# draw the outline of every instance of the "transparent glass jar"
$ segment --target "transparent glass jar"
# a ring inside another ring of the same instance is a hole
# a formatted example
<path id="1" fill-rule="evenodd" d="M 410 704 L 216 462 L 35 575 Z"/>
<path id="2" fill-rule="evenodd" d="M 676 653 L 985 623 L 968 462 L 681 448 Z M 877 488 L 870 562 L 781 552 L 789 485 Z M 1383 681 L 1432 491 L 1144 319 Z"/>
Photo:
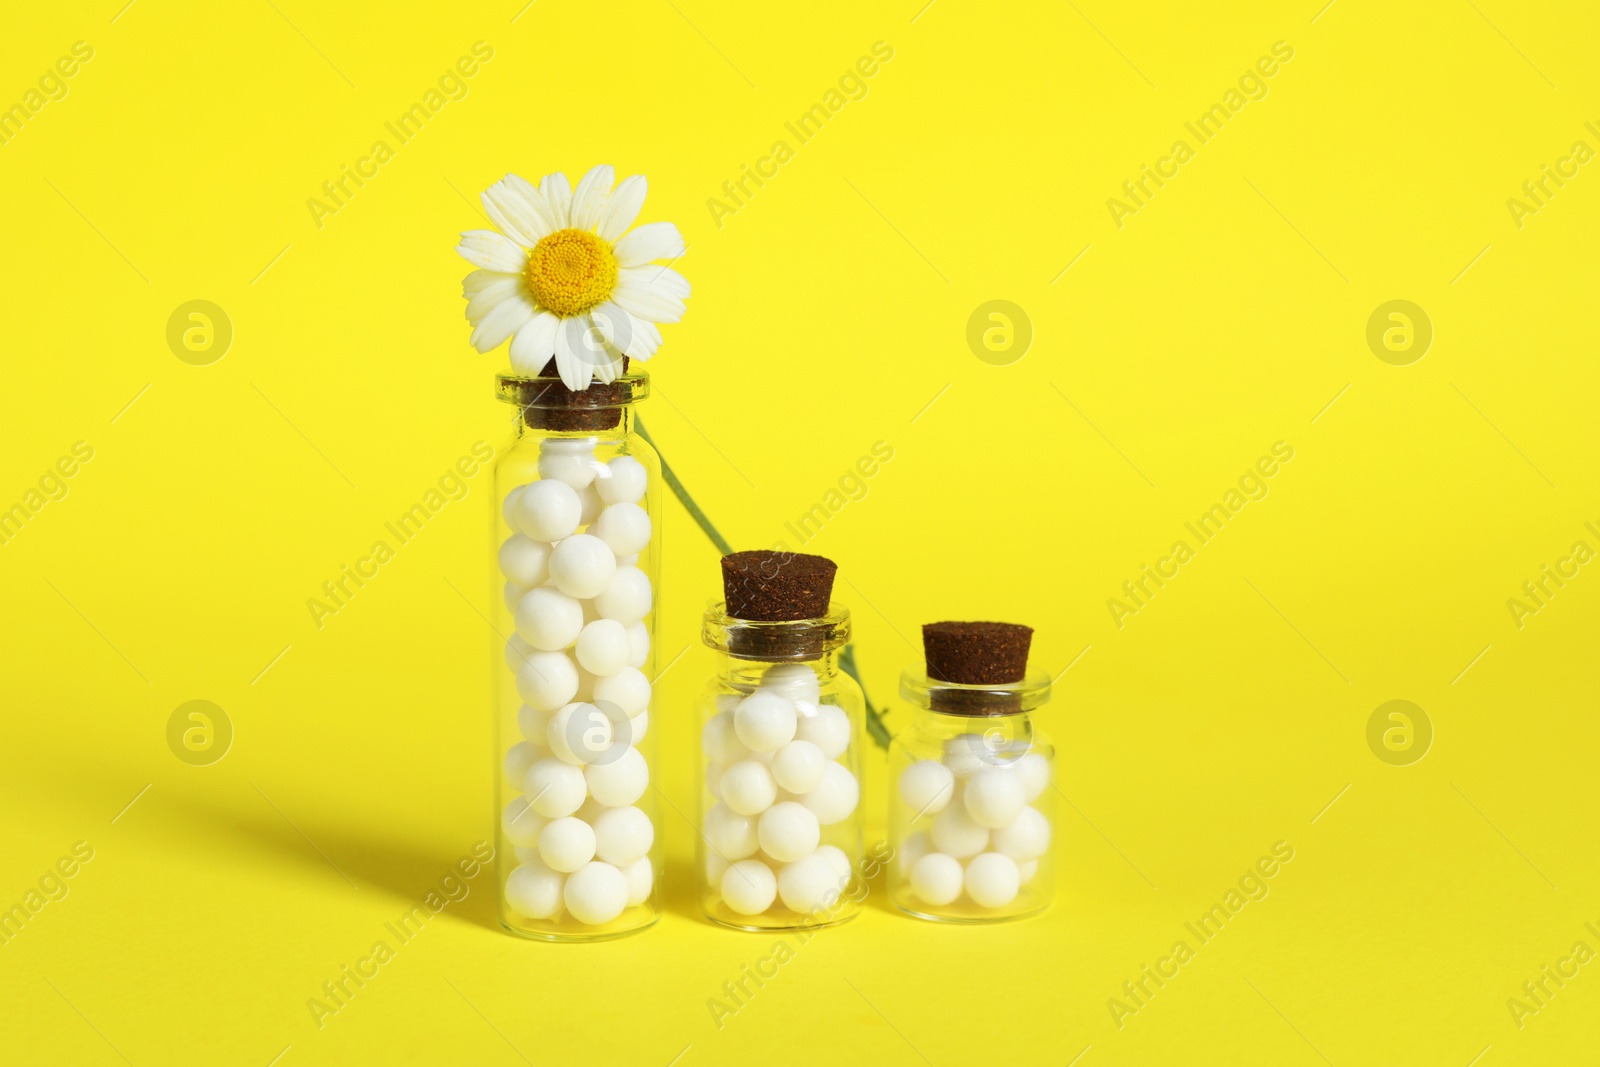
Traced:
<path id="1" fill-rule="evenodd" d="M 547 940 L 586 941 L 620 936 L 651 926 L 660 915 L 661 829 L 653 777 L 651 714 L 655 653 L 655 594 L 659 572 L 660 460 L 635 429 L 632 405 L 648 395 L 648 376 L 636 373 L 573 394 L 552 378 L 500 377 L 499 397 L 520 407 L 515 440 L 496 463 L 493 537 L 503 594 L 493 624 L 505 647 L 494 656 L 500 922 L 514 934 Z"/>
<path id="2" fill-rule="evenodd" d="M 890 897 L 897 907 L 915 917 L 937 921 L 977 923 L 1008 920 L 1038 913 L 1050 904 L 1054 889 L 1053 838 L 1054 747 L 1035 725 L 1033 713 L 1049 702 L 1051 688 L 1048 675 L 1030 670 L 1022 682 L 1000 685 L 962 685 L 932 680 L 921 670 L 903 674 L 900 694 L 915 707 L 913 722 L 891 744 L 889 839 L 894 852 L 889 874 Z"/>
<path id="3" fill-rule="evenodd" d="M 825 618 L 785 622 L 758 622 L 732 618 L 718 602 L 704 614 L 702 641 L 720 654 L 718 669 L 701 699 L 700 896 L 705 915 L 721 925 L 752 931 L 829 926 L 855 917 L 865 896 L 862 862 L 863 818 L 860 783 L 865 703 L 859 686 L 838 668 L 837 653 L 849 640 L 849 612 L 835 605 Z"/>

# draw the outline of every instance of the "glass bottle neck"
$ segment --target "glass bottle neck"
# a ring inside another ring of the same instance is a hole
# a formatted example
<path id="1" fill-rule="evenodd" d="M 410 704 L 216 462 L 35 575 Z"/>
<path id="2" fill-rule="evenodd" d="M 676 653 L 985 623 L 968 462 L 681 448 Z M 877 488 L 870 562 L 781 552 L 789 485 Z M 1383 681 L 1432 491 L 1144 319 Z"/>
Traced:
<path id="1" fill-rule="evenodd" d="M 618 420 L 615 425 L 600 429 L 560 430 L 537 426 L 530 426 L 519 412 L 515 422 L 515 432 L 517 440 L 531 439 L 570 438 L 574 439 L 591 438 L 602 440 L 619 440 L 636 432 L 634 407 L 631 403 L 614 408 L 618 413 Z"/>
<path id="2" fill-rule="evenodd" d="M 720 680 L 736 688 L 754 688 L 769 669 L 780 663 L 803 663 L 811 668 L 821 682 L 825 682 L 835 677 L 839 672 L 837 653 L 827 650 L 817 658 L 800 660 L 767 661 L 737 657 L 724 652 L 719 654 L 718 675 Z"/>

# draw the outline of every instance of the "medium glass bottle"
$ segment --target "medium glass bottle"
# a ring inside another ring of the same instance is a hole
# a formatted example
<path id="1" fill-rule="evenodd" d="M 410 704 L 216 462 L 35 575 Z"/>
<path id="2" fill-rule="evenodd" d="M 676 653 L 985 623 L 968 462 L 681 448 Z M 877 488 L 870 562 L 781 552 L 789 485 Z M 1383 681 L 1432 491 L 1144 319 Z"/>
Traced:
<path id="1" fill-rule="evenodd" d="M 500 377 L 499 397 L 519 408 L 515 441 L 497 462 L 494 540 L 504 596 L 493 623 L 505 646 L 494 667 L 501 924 L 518 935 L 549 940 L 588 941 L 624 935 L 653 925 L 660 913 L 661 832 L 652 779 L 651 681 L 655 647 L 655 593 L 659 572 L 660 460 L 635 429 L 632 405 L 648 396 L 648 377 L 640 372 L 572 393 L 555 378 Z"/>
<path id="2" fill-rule="evenodd" d="M 863 898 L 860 772 L 865 700 L 858 685 L 839 669 L 838 653 L 849 640 L 849 611 L 829 603 L 834 564 L 820 557 L 777 552 L 744 552 L 723 559 L 726 600 L 710 606 L 704 617 L 702 640 L 719 654 L 718 667 L 701 700 L 700 896 L 705 914 L 719 924 L 750 931 L 825 926 L 853 918 Z"/>
<path id="3" fill-rule="evenodd" d="M 969 649 L 995 639 L 995 631 L 976 631 L 971 627 L 1003 627 L 1007 624 L 935 624 L 924 629 L 929 666 L 904 672 L 900 695 L 914 706 L 914 721 L 896 736 L 890 750 L 891 791 L 889 832 L 894 855 L 889 872 L 889 894 L 896 907 L 915 917 L 937 921 L 976 923 L 1000 921 L 1035 914 L 1050 904 L 1054 890 L 1052 781 L 1055 751 L 1034 720 L 1052 694 L 1049 677 L 1041 671 L 1025 671 L 1028 627 L 1008 627 L 1013 648 L 1021 630 L 1021 657 L 1012 656 L 1014 666 L 997 674 L 1017 680 L 960 682 L 945 680 L 954 677 L 997 677 L 995 671 L 962 671 L 986 660 L 981 653 L 949 662 L 949 643 L 937 651 L 926 632 L 939 627 L 964 627 Z"/>

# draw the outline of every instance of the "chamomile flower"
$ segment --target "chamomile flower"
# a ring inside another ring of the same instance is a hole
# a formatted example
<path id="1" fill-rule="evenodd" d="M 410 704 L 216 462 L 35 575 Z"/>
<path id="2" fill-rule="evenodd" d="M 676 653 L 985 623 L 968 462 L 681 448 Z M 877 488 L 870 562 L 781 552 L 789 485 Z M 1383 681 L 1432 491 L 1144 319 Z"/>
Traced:
<path id="1" fill-rule="evenodd" d="M 648 186 L 644 175 L 629 176 L 614 186 L 614 168 L 603 164 L 586 173 L 574 190 L 562 172 L 545 176 L 537 186 L 511 174 L 481 194 L 485 209 L 498 230 L 465 231 L 457 251 L 477 268 L 462 283 L 473 347 L 486 353 L 509 339 L 511 368 L 518 374 L 538 376 L 552 358 L 564 386 L 578 392 L 595 380 L 609 384 L 623 372 L 623 357 L 647 361 L 662 343 L 658 324 L 680 321 L 691 286 L 681 274 L 658 261 L 675 259 L 685 252 L 684 240 L 671 222 L 652 222 L 630 230 L 643 205 Z"/>

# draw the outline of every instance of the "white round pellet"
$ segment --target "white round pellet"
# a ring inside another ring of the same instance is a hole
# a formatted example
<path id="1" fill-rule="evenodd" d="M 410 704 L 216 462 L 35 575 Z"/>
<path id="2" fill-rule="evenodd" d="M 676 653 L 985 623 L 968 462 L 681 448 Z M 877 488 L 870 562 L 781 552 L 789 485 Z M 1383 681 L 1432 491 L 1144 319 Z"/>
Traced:
<path id="1" fill-rule="evenodd" d="M 637 668 L 623 667 L 613 673 L 596 679 L 594 686 L 594 701 L 611 703 L 627 717 L 635 716 L 648 708 L 651 696 L 651 687 L 648 679 Z"/>
<path id="2" fill-rule="evenodd" d="M 601 813 L 607 809 L 591 796 L 586 798 L 584 802 L 573 815 L 592 826 L 593 826 Z"/>
<path id="3" fill-rule="evenodd" d="M 511 488 L 503 499 L 501 511 L 505 525 L 514 531 L 517 529 L 516 514 L 516 501 L 523 487 L 519 485 Z"/>
<path id="4" fill-rule="evenodd" d="M 564 873 L 574 872 L 593 859 L 596 851 L 596 832 L 588 823 L 580 819 L 570 816 L 552 820 L 540 834 L 538 844 L 540 857 L 551 869 Z"/>
<path id="5" fill-rule="evenodd" d="M 576 599 L 550 586 L 540 586 L 527 593 L 518 604 L 515 614 L 517 633 L 533 648 L 545 651 L 562 650 L 577 639 L 584 625 L 582 607 Z"/>
<path id="6" fill-rule="evenodd" d="M 594 823 L 596 853 L 599 858 L 620 868 L 627 868 L 640 858 L 647 856 L 654 842 L 654 828 L 648 816 L 639 807 L 607 808 L 601 811 Z"/>
<path id="7" fill-rule="evenodd" d="M 837 762 L 827 762 L 821 782 L 801 798 L 801 803 L 814 814 L 821 825 L 832 825 L 845 819 L 856 809 L 860 793 L 859 784 L 850 770 Z"/>
<path id="8" fill-rule="evenodd" d="M 926 831 L 917 831 L 904 839 L 896 853 L 895 860 L 903 870 L 908 872 L 919 859 L 935 850 Z"/>
<path id="9" fill-rule="evenodd" d="M 938 761 L 924 759 L 911 764 L 901 773 L 899 781 L 899 794 L 912 819 L 925 815 L 937 814 L 947 806 L 953 793 L 954 779 L 950 770 Z"/>
<path id="10" fill-rule="evenodd" d="M 840 886 L 849 882 L 853 869 L 850 859 L 841 848 L 831 845 L 822 845 L 816 851 L 816 855 L 826 857 L 838 875 Z"/>
<path id="11" fill-rule="evenodd" d="M 1018 759 L 1014 765 L 1014 770 L 1023 781 L 1025 798 L 1028 803 L 1032 803 L 1049 784 L 1050 768 L 1049 763 L 1041 753 L 1031 752 Z"/>
<path id="12" fill-rule="evenodd" d="M 584 625 L 577 639 L 575 654 L 580 666 L 596 675 L 610 675 L 626 665 L 631 653 L 630 641 L 627 626 L 614 620 L 600 619 Z"/>
<path id="13" fill-rule="evenodd" d="M 1037 873 L 1039 862 L 1038 860 L 1030 860 L 1018 864 L 1019 877 L 1021 886 L 1026 886 L 1033 880 Z"/>
<path id="14" fill-rule="evenodd" d="M 568 764 L 585 765 L 600 759 L 608 752 L 613 741 L 613 722 L 602 709 L 591 703 L 575 702 L 564 706 L 551 716 L 548 722 L 546 736 L 548 747 L 555 757 Z"/>
<path id="15" fill-rule="evenodd" d="M 729 908 L 738 914 L 751 915 L 762 913 L 771 906 L 778 892 L 778 880 L 766 863 L 756 859 L 745 859 L 731 864 L 722 874 L 720 884 L 722 898 Z"/>
<path id="16" fill-rule="evenodd" d="M 534 919 L 546 919 L 554 916 L 561 910 L 565 877 L 540 863 L 524 863 L 511 871 L 505 883 L 504 896 L 509 907 L 518 914 Z"/>
<path id="17" fill-rule="evenodd" d="M 757 815 L 769 808 L 776 799 L 777 788 L 772 773 L 767 766 L 753 760 L 742 760 L 729 767 L 722 776 L 718 793 L 722 800 L 731 810 L 744 815 Z"/>
<path id="18" fill-rule="evenodd" d="M 619 456 L 610 460 L 605 471 L 598 472 L 596 487 L 601 497 L 607 504 L 626 503 L 637 503 L 646 490 L 648 475 L 645 466 L 632 456 Z"/>
<path id="19" fill-rule="evenodd" d="M 923 856 L 911 867 L 909 879 L 913 892 L 926 903 L 937 906 L 950 904 L 962 893 L 964 874 L 960 861 L 949 855 L 937 852 Z"/>
<path id="20" fill-rule="evenodd" d="M 785 663 L 770 666 L 760 679 L 760 688 L 778 693 L 794 701 L 803 701 L 815 704 L 820 700 L 820 683 L 813 669 L 805 663 Z"/>
<path id="21" fill-rule="evenodd" d="M 628 883 L 628 894 L 627 905 L 631 907 L 644 903 L 650 896 L 653 891 L 654 879 L 654 870 L 650 856 L 646 855 L 624 868 L 623 873 Z"/>
<path id="22" fill-rule="evenodd" d="M 544 542 L 534 540 L 523 534 L 517 533 L 506 539 L 498 550 L 498 561 L 501 572 L 508 581 L 527 587 L 537 586 L 546 581 L 548 576 L 548 563 L 552 547 Z"/>
<path id="23" fill-rule="evenodd" d="M 530 591 L 530 587 L 525 586 L 512 582 L 505 582 L 502 589 L 503 600 L 508 611 L 514 614 L 522 598 Z"/>
<path id="24" fill-rule="evenodd" d="M 550 579 L 557 589 L 574 598 L 591 598 L 606 590 L 611 583 L 616 570 L 615 557 L 609 547 L 597 537 L 589 534 L 577 534 L 567 537 L 554 546 L 549 563 Z"/>
<path id="25" fill-rule="evenodd" d="M 553 819 L 571 815 L 578 810 L 585 800 L 586 792 L 583 770 L 554 758 L 547 758 L 533 765 L 524 784 L 524 791 L 533 810 L 540 815 Z"/>
<path id="26" fill-rule="evenodd" d="M 512 636 L 508 638 L 505 646 L 504 655 L 506 665 L 513 673 L 520 668 L 521 664 L 534 649 L 524 640 L 520 636 L 513 632 Z M 513 604 L 513 613 L 516 608 Z"/>
<path id="27" fill-rule="evenodd" d="M 816 744 L 828 759 L 835 760 L 847 750 L 851 741 L 851 723 L 845 712 L 835 705 L 817 704 L 813 714 L 800 716 L 796 736 Z"/>
<path id="28" fill-rule="evenodd" d="M 642 742 L 648 733 L 649 721 L 649 713 L 647 709 L 629 718 L 629 743 L 637 746 Z"/>
<path id="29" fill-rule="evenodd" d="M 593 523 L 602 512 L 605 505 L 598 495 L 596 489 L 591 485 L 579 491 L 580 505 L 580 526 L 587 526 Z"/>
<path id="30" fill-rule="evenodd" d="M 781 863 L 791 863 L 811 854 L 817 847 L 820 840 L 820 827 L 817 815 L 807 807 L 797 802 L 778 802 L 761 814 L 758 821 L 758 838 L 762 850 Z"/>
<path id="31" fill-rule="evenodd" d="M 525 704 L 520 707 L 518 714 L 518 724 L 523 736 L 537 747 L 542 748 L 547 747 L 547 727 L 551 712 L 538 710 Z"/>
<path id="32" fill-rule="evenodd" d="M 590 436 L 557 437 L 553 436 L 542 439 L 540 443 L 540 454 L 573 454 L 584 455 L 593 453 L 599 442 L 598 437 Z"/>
<path id="33" fill-rule="evenodd" d="M 567 877 L 563 892 L 563 897 L 568 911 L 580 922 L 590 925 L 599 925 L 615 919 L 627 905 L 629 894 L 628 880 L 616 866 L 600 861 L 592 861 Z"/>
<path id="34" fill-rule="evenodd" d="M 508 803 L 502 813 L 502 828 L 506 837 L 515 847 L 530 847 L 536 845 L 538 837 L 548 820 L 530 807 L 529 798 L 525 796 L 518 796 Z"/>
<path id="35" fill-rule="evenodd" d="M 732 713 L 723 710 L 708 720 L 702 730 L 701 741 L 702 750 L 707 758 L 715 764 L 728 765 L 745 757 L 749 751 L 737 736 Z"/>
<path id="36" fill-rule="evenodd" d="M 605 541 L 618 557 L 640 552 L 649 542 L 653 532 L 649 514 L 636 503 L 617 503 L 605 507 L 595 520 L 591 532 Z"/>
<path id="37" fill-rule="evenodd" d="M 1025 806 L 1024 786 L 1021 777 L 1009 768 L 991 767 L 973 773 L 963 792 L 964 807 L 975 822 L 987 828 L 996 829 L 1010 824 Z"/>
<path id="38" fill-rule="evenodd" d="M 621 755 L 609 762 L 589 764 L 582 772 L 587 782 L 589 791 L 599 802 L 609 807 L 625 807 L 633 804 L 642 797 L 649 784 L 649 768 L 643 756 L 637 749 L 630 747 L 622 751 Z"/>
<path id="39" fill-rule="evenodd" d="M 524 487 L 517 497 L 516 506 L 517 528 L 535 541 L 554 542 L 571 535 L 577 529 L 581 515 L 581 503 L 577 491 L 564 482 L 552 479 L 536 482 Z"/>
<path id="40" fill-rule="evenodd" d="M 598 677 L 579 666 L 577 671 L 579 682 L 575 699 L 592 703 L 594 699 L 594 684 Z"/>
<path id="41" fill-rule="evenodd" d="M 989 833 L 987 829 L 973 821 L 964 807 L 951 805 L 935 817 L 929 832 L 930 839 L 934 847 L 939 851 L 961 859 L 976 855 L 988 845 Z"/>
<path id="42" fill-rule="evenodd" d="M 977 771 L 994 765 L 994 757 L 985 743 L 982 735 L 967 733 L 946 740 L 944 744 L 944 763 L 957 778 L 965 778 Z"/>
<path id="43" fill-rule="evenodd" d="M 642 668 L 648 659 L 651 643 L 649 630 L 642 621 L 636 621 L 627 625 L 626 629 L 629 638 L 630 650 L 628 665 L 637 668 Z"/>
<path id="44" fill-rule="evenodd" d="M 786 907 L 801 914 L 809 914 L 835 906 L 848 875 L 841 877 L 833 861 L 818 852 L 814 852 L 784 866 L 778 876 L 778 892 Z"/>
<path id="45" fill-rule="evenodd" d="M 823 780 L 828 761 L 821 749 L 811 742 L 797 739 L 788 743 L 776 751 L 771 766 L 771 774 L 777 785 L 794 794 L 805 794 L 816 788 Z"/>
<path id="46" fill-rule="evenodd" d="M 525 703 L 540 711 L 551 712 L 571 702 L 577 691 L 579 678 L 576 666 L 565 653 L 557 651 L 538 651 L 529 655 L 518 670 L 516 682 L 519 694 Z"/>
<path id="47" fill-rule="evenodd" d="M 793 703 L 781 695 L 758 691 L 740 702 L 734 713 L 734 725 L 739 740 L 752 751 L 761 752 L 774 751 L 794 739 L 798 724 L 797 712 Z"/>
<path id="48" fill-rule="evenodd" d="M 619 567 L 630 566 L 637 566 L 640 552 L 632 553 L 618 556 L 617 561 Z"/>
<path id="49" fill-rule="evenodd" d="M 507 781 L 520 791 L 531 766 L 545 755 L 538 746 L 524 740 L 510 746 L 503 760 L 504 771 Z"/>
<path id="50" fill-rule="evenodd" d="M 993 837 L 995 849 L 1021 863 L 1039 858 L 1048 850 L 1051 838 L 1051 827 L 1048 819 L 1035 808 L 1025 807 L 1011 823 L 994 831 Z"/>
<path id="51" fill-rule="evenodd" d="M 708 843 L 714 852 L 725 861 L 736 861 L 753 855 L 760 846 L 757 821 L 755 817 L 739 815 L 723 804 L 719 803 L 706 813 L 703 830 Z"/>
<path id="52" fill-rule="evenodd" d="M 999 853 L 985 852 L 972 859 L 967 866 L 964 883 L 968 895 L 980 906 L 994 908 L 1005 906 L 1015 899 L 1021 884 L 1020 873 L 1016 864 L 1011 858 Z"/>
<path id="53" fill-rule="evenodd" d="M 608 578 L 607 584 L 594 595 L 594 604 L 599 616 L 629 624 L 640 621 L 651 611 L 653 592 L 648 576 L 636 566 L 618 566 Z"/>
<path id="54" fill-rule="evenodd" d="M 557 440 L 546 440 L 545 445 L 557 445 L 557 448 L 542 448 L 538 461 L 538 471 L 541 479 L 558 479 L 578 491 L 594 483 L 599 471 L 605 467 L 593 454 L 593 438 L 587 441 Z"/>
<path id="55" fill-rule="evenodd" d="M 722 764 L 712 762 L 706 764 L 704 779 L 707 792 L 716 800 L 721 801 L 721 778 L 726 769 Z"/>

